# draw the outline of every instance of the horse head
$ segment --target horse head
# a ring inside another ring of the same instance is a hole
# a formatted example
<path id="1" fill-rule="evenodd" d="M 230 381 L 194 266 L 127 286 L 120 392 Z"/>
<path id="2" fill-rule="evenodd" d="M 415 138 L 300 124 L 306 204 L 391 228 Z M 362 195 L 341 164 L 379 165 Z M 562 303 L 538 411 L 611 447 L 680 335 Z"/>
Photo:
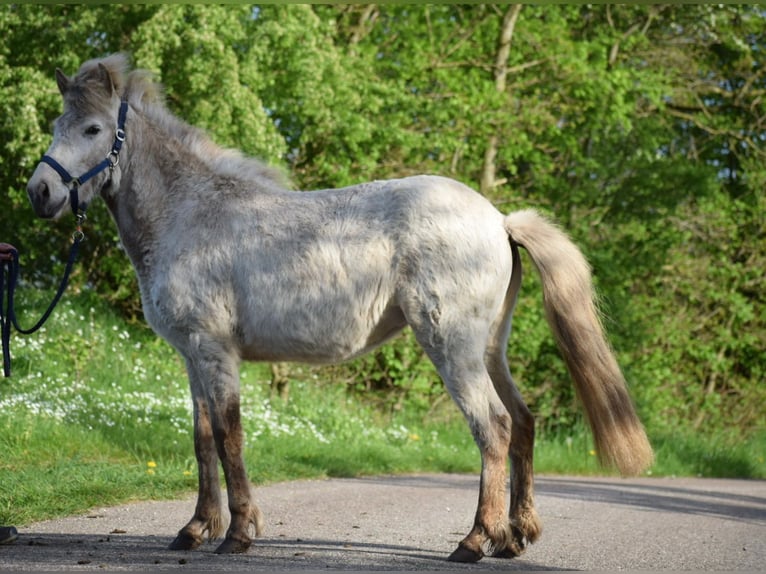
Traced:
<path id="1" fill-rule="evenodd" d="M 124 138 L 124 118 L 127 108 L 120 96 L 127 61 L 124 55 L 118 54 L 111 57 L 85 62 L 74 77 L 68 77 L 60 69 L 56 70 L 57 85 L 63 99 L 63 113 L 54 122 L 53 141 L 32 175 L 26 189 L 35 213 L 42 218 L 59 218 L 70 205 L 74 212 L 81 211 L 102 189 L 119 183 L 118 154 Z"/>

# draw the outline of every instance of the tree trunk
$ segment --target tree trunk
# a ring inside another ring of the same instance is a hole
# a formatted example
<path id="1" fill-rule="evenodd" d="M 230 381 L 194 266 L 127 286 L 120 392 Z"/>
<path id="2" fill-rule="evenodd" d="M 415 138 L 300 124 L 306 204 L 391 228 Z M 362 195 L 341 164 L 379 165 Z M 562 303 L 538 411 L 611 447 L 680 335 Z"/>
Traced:
<path id="1" fill-rule="evenodd" d="M 284 363 L 271 363 L 271 396 L 273 397 L 276 392 L 280 399 L 287 401 L 289 396 L 289 367 Z"/>
<path id="2" fill-rule="evenodd" d="M 508 63 L 513 35 L 517 21 L 523 5 L 518 3 L 509 6 L 503 18 L 496 55 L 494 70 L 495 88 L 497 92 L 502 93 L 506 91 L 507 83 Z M 497 183 L 496 178 L 496 159 L 499 139 L 498 134 L 492 134 L 488 139 L 484 157 L 480 185 L 481 192 L 486 193 L 492 190 Z"/>

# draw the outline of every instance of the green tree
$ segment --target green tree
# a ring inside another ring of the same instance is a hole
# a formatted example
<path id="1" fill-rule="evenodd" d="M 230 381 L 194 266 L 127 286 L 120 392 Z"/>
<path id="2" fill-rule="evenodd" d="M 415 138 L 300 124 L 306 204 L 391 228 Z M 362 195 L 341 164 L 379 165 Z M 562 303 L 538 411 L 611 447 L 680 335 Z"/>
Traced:
<path id="1" fill-rule="evenodd" d="M 0 114 L 0 177 L 10 208 L 0 212 L 3 239 L 22 247 L 25 277 L 45 285 L 61 270 L 71 224 L 36 221 L 27 204 L 25 182 L 50 140 L 50 122 L 61 110 L 53 74 L 56 66 L 73 73 L 83 60 L 118 50 L 130 51 L 137 65 L 154 71 L 165 86 L 170 110 L 208 131 L 216 142 L 262 157 L 288 171 L 297 189 L 344 186 L 358 181 L 439 172 L 481 189 L 503 211 L 531 205 L 556 216 L 591 259 L 613 340 L 653 428 L 735 428 L 744 433 L 766 427 L 762 405 L 766 322 L 763 305 L 765 145 L 764 13 L 758 6 L 698 5 L 285 5 L 239 6 L 185 5 L 50 6 L 17 4 L 0 7 Z M 568 429 L 579 418 L 573 391 L 543 317 L 534 273 L 527 273 L 509 350 L 513 369 L 543 427 Z M 355 381 L 351 388 L 379 389 L 392 406 L 431 404 L 442 391 L 434 372 L 407 335 L 375 355 L 334 371 L 338 378 Z M 96 201 L 89 211 L 86 242 L 73 287 L 92 286 L 131 316 L 139 312 L 134 278 L 103 205 Z"/>
<path id="2" fill-rule="evenodd" d="M 0 226 L 4 231 L 4 240 L 17 246 L 21 253 L 23 279 L 40 284 L 51 284 L 62 271 L 68 248 L 69 236 L 75 227 L 71 219 L 55 224 L 35 219 L 26 196 L 26 184 L 39 159 L 50 143 L 52 121 L 61 111 L 61 101 L 54 78 L 54 71 L 58 66 L 71 74 L 86 59 L 125 48 L 125 36 L 151 12 L 151 8 L 139 6 L 104 6 L 64 5 L 52 6 L 13 4 L 0 7 L 0 103 L 2 152 L 0 156 L 0 185 L 7 191 L 6 208 L 0 212 Z M 90 209 L 85 241 L 72 283 L 75 289 L 90 281 L 101 279 L 109 268 L 113 270 L 109 281 L 98 287 L 114 301 L 135 300 L 136 289 L 120 285 L 134 285 L 134 280 L 126 272 L 126 260 L 117 248 L 116 232 L 100 202 L 96 202 Z"/>

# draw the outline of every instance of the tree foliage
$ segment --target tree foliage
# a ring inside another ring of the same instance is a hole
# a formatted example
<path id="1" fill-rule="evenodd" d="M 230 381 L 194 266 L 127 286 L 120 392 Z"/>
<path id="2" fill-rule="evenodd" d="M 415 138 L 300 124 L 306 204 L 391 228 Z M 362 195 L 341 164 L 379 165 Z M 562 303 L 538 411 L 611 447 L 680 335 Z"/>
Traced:
<path id="1" fill-rule="evenodd" d="M 428 172 L 448 175 L 481 189 L 503 211 L 530 205 L 551 213 L 570 231 L 592 261 L 613 341 L 647 420 L 652 428 L 706 427 L 749 432 L 766 427 L 764 379 L 766 375 L 765 246 L 766 127 L 764 14 L 757 6 L 701 5 L 281 5 L 247 6 L 178 5 L 9 5 L 0 7 L 0 175 L 6 208 L 0 214 L 3 238 L 21 248 L 25 276 L 43 284 L 52 281 L 67 249 L 68 224 L 35 221 L 26 201 L 25 183 L 50 139 L 50 122 L 61 110 L 53 73 L 58 66 L 71 74 L 83 60 L 120 50 L 131 52 L 136 65 L 154 71 L 165 86 L 169 107 L 182 118 L 207 130 L 216 141 L 282 166 L 300 189 L 342 186 L 359 181 Z M 568 428 L 577 418 L 572 389 L 541 313 L 539 289 L 532 274 L 527 274 L 510 349 L 513 370 L 545 428 Z M 379 353 L 333 372 L 359 388 L 384 390 L 392 405 L 418 402 L 443 393 L 431 368 L 407 336 Z M 140 313 L 136 284 L 103 205 L 93 205 L 75 287 L 92 288 L 130 315 Z"/>

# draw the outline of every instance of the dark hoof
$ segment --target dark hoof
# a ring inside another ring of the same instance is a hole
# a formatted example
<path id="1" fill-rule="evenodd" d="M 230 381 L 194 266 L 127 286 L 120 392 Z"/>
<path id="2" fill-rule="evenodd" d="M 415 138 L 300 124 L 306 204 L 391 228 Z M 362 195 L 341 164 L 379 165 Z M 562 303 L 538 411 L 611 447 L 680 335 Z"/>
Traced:
<path id="1" fill-rule="evenodd" d="M 448 557 L 448 561 L 466 563 L 474 563 L 479 561 L 484 556 L 483 552 L 473 550 L 461 545 L 459 545 L 455 551 Z"/>
<path id="2" fill-rule="evenodd" d="M 169 550 L 192 550 L 198 548 L 202 543 L 202 538 L 197 538 L 182 532 L 180 532 L 175 539 L 169 546 Z"/>
<path id="3" fill-rule="evenodd" d="M 236 554 L 245 553 L 249 548 L 251 544 L 251 540 L 246 540 L 246 541 L 227 538 L 218 547 L 215 551 L 216 554 Z"/>
<path id="4" fill-rule="evenodd" d="M 11 544 L 15 542 L 18 538 L 19 534 L 17 529 L 13 526 L 8 526 L 6 527 L 0 527 L 0 545 Z M 0 243 L 0 248 L 9 245 Z"/>
<path id="5" fill-rule="evenodd" d="M 506 547 L 506 548 L 499 549 L 493 552 L 492 556 L 495 558 L 506 559 L 512 559 L 518 557 L 521 553 L 514 550 L 514 549 Z"/>
<path id="6" fill-rule="evenodd" d="M 514 526 L 512 529 L 512 538 L 506 547 L 496 549 L 492 556 L 498 558 L 504 558 L 508 559 L 520 556 L 526 551 L 528 540 L 521 531 L 521 530 Z"/>

